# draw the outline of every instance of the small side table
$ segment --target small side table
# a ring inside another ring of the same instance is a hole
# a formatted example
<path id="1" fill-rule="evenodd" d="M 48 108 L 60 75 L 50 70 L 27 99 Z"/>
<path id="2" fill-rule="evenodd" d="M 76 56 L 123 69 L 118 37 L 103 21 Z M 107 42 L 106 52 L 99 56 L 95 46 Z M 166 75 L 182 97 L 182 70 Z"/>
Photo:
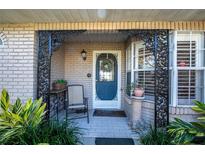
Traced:
<path id="1" fill-rule="evenodd" d="M 53 99 L 53 103 L 55 107 L 56 111 L 56 116 L 58 122 L 59 120 L 59 116 L 58 118 L 59 114 L 59 105 L 63 100 L 64 108 L 65 110 L 66 104 L 67 92 L 67 88 L 64 89 L 58 90 L 50 90 L 50 97 L 54 97 Z"/>

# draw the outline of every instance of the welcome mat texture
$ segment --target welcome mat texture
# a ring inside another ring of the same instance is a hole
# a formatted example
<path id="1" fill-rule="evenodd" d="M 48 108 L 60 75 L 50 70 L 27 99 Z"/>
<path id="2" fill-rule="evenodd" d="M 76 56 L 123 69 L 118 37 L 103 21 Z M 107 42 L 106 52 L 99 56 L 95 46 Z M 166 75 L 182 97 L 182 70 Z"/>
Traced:
<path id="1" fill-rule="evenodd" d="M 134 145 L 134 143 L 133 139 L 129 138 L 95 138 L 95 144 L 98 145 Z"/>
<path id="2" fill-rule="evenodd" d="M 96 109 L 93 114 L 93 116 L 101 116 L 116 117 L 126 117 L 126 115 L 124 111 L 118 111 L 106 110 L 102 110 Z"/>

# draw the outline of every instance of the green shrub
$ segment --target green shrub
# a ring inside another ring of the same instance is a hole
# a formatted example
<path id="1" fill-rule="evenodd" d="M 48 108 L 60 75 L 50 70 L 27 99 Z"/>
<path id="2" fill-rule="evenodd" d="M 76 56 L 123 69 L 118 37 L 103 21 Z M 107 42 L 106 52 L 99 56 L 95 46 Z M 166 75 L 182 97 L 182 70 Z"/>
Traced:
<path id="1" fill-rule="evenodd" d="M 46 105 L 42 103 L 42 99 L 37 100 L 33 102 L 29 99 L 24 106 L 19 98 L 17 99 L 13 106 L 11 102 L 10 104 L 9 96 L 5 88 L 2 92 L 0 100 L 0 144 L 26 144 L 30 145 L 37 144 L 75 144 L 80 143 L 78 137 L 80 134 L 79 128 L 75 127 L 70 121 L 68 124 L 62 123 L 62 124 L 54 122 L 47 122 L 43 121 L 45 113 L 45 109 Z"/>
<path id="2" fill-rule="evenodd" d="M 165 130 L 161 129 L 156 129 L 156 130 L 151 126 L 149 130 L 144 134 L 140 136 L 140 143 L 146 145 L 166 145 L 171 144 L 171 139 L 170 137 Z"/>
<path id="3" fill-rule="evenodd" d="M 22 137 L 23 141 L 23 144 L 29 144 L 33 145 L 38 144 L 42 144 L 59 145 L 74 145 L 80 143 L 81 143 L 79 139 L 80 132 L 78 127 L 76 127 L 72 124 L 70 122 L 67 126 L 66 123 L 50 122 L 48 123 L 43 123 L 39 128 L 34 131 L 32 129 L 27 131 Z"/>
<path id="4" fill-rule="evenodd" d="M 168 127 L 168 133 L 173 137 L 173 141 L 171 141 L 175 144 L 185 144 L 196 143 L 205 144 L 205 108 L 205 104 L 201 102 L 197 101 L 194 101 L 194 102 L 196 106 L 192 107 L 193 110 L 203 115 L 198 118 L 199 122 L 186 122 L 180 119 L 176 118 L 175 117 L 175 121 L 170 122 L 170 124 Z"/>
<path id="5" fill-rule="evenodd" d="M 10 101 L 9 96 L 6 90 L 4 89 L 3 89 L 1 94 L 0 103 L 0 144 L 3 144 L 7 142 L 11 142 L 14 138 L 18 138 L 28 130 L 26 129 L 33 129 L 37 128 L 42 121 L 44 114 L 45 116 L 45 111 L 46 104 L 42 104 L 42 99 L 37 100 L 33 102 L 30 98 L 24 105 L 23 105 L 20 99 L 17 99 L 15 103 L 13 105 Z"/>
<path id="6" fill-rule="evenodd" d="M 54 83 L 65 84 L 67 84 L 67 81 L 63 79 L 57 79 L 59 80 L 55 80 Z"/>

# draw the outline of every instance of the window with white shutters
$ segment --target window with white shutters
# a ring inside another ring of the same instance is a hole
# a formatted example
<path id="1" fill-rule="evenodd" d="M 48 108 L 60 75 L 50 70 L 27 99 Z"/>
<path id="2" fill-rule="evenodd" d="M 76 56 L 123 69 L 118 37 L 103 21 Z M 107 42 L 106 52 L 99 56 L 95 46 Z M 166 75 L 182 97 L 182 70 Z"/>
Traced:
<path id="1" fill-rule="evenodd" d="M 145 50 L 145 47 L 142 42 L 137 42 L 135 43 L 134 44 L 134 55 L 135 55 L 133 63 L 136 64 L 133 66 L 134 72 L 134 82 L 138 85 L 142 87 L 145 91 L 144 96 L 145 96 L 145 100 L 154 100 L 154 59 L 153 54 L 151 51 L 147 50 Z"/>
<path id="2" fill-rule="evenodd" d="M 130 67 L 132 71 L 128 71 L 127 76 L 128 78 L 130 75 L 130 79 L 136 84 L 141 87 L 145 90 L 144 96 L 146 100 L 154 100 L 154 58 L 152 52 L 148 50 L 145 50 L 145 45 L 144 47 L 143 42 L 137 41 L 139 42 L 133 42 L 130 47 L 131 48 L 128 48 L 127 52 L 129 52 L 129 50 L 132 56 L 128 56 L 131 55 L 128 53 L 127 54 L 127 70 L 129 70 Z M 132 73 L 128 74 L 130 72 Z M 131 65 L 130 63 L 131 61 Z"/>
<path id="3" fill-rule="evenodd" d="M 174 31 L 170 33 L 169 51 L 170 67 L 170 85 L 166 85 L 170 87 L 170 105 L 177 106 L 177 105 L 186 106 L 193 105 L 193 100 L 205 102 L 205 59 L 204 36 L 204 32 L 196 32 L 188 31 L 190 32 L 180 31 Z M 127 82 L 131 83 L 134 82 L 145 89 L 145 100 L 149 100 L 154 101 L 154 57 L 151 51 L 145 49 L 143 42 L 138 41 L 131 43 L 126 52 L 126 62 L 127 78 Z"/>
<path id="4" fill-rule="evenodd" d="M 176 56 L 171 58 L 175 58 L 175 66 L 173 63 L 173 72 L 175 69 L 175 73 L 176 77 L 174 78 L 178 80 L 172 82 L 176 82 L 177 90 L 177 91 L 172 93 L 176 95 L 176 100 L 172 101 L 176 101 L 175 105 L 193 105 L 193 100 L 205 101 L 204 100 L 204 87 L 205 83 L 204 78 L 205 71 L 204 58 L 205 54 L 204 53 L 204 34 L 200 32 L 179 32 L 175 35 L 176 43 L 176 47 L 174 52 L 176 52 Z"/>
<path id="5" fill-rule="evenodd" d="M 146 100 L 154 100 L 154 71 L 138 70 L 139 71 L 135 71 L 134 77 L 134 81 L 140 86 L 144 88 L 145 92 L 144 95 Z"/>

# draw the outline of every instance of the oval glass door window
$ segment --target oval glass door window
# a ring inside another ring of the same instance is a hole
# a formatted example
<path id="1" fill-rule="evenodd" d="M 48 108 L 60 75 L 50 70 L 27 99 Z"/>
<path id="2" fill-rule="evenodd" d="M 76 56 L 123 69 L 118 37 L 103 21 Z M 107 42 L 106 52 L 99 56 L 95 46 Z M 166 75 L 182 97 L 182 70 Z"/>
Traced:
<path id="1" fill-rule="evenodd" d="M 109 59 L 101 59 L 99 62 L 99 70 L 100 68 L 99 73 L 99 80 L 102 81 L 113 81 L 114 79 L 114 64 L 113 60 Z"/>
<path id="2" fill-rule="evenodd" d="M 115 97 L 117 93 L 117 61 L 114 55 L 112 54 L 105 54 L 103 53 L 98 56 L 96 63 L 96 93 L 99 99 L 104 100 L 113 100 Z"/>

